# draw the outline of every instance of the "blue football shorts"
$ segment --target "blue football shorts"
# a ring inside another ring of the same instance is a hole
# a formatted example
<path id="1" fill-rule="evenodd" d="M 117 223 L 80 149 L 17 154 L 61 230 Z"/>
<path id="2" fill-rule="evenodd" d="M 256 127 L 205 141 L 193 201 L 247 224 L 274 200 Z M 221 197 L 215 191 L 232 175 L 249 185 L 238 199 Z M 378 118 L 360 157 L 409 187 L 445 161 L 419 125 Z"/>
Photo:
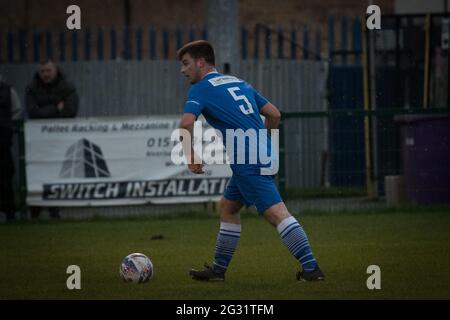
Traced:
<path id="1" fill-rule="evenodd" d="M 226 199 L 239 202 L 248 207 L 254 205 L 258 212 L 261 216 L 267 209 L 276 204 L 282 202 L 282 199 L 274 182 L 273 176 L 265 175 L 243 175 L 233 174 L 225 190 L 224 195 Z"/>

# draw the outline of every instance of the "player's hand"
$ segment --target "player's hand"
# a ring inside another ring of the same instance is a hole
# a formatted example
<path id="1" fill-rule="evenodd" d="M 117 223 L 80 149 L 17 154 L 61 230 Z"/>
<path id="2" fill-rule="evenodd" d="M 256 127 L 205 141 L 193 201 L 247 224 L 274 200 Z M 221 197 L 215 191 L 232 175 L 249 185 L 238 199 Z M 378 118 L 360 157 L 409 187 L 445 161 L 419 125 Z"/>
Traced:
<path id="1" fill-rule="evenodd" d="M 192 153 L 191 157 L 191 161 L 189 165 L 188 163 L 188 167 L 190 171 L 196 174 L 200 174 L 204 173 L 203 168 L 203 164 L 201 159 L 194 153 Z"/>
<path id="2" fill-rule="evenodd" d="M 64 101 L 60 101 L 57 105 L 57 109 L 60 111 L 62 111 L 64 108 Z"/>
<path id="3" fill-rule="evenodd" d="M 190 171 L 196 174 L 202 174 L 204 173 L 203 168 L 203 164 L 188 164 L 188 167 Z"/>

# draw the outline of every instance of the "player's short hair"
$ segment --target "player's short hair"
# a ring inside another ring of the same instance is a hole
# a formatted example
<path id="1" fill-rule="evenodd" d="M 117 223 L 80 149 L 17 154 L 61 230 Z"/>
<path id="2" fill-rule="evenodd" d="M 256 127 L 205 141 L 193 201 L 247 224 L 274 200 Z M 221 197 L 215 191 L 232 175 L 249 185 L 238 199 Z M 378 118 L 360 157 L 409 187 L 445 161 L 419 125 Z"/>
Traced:
<path id="1" fill-rule="evenodd" d="M 204 58 L 206 62 L 212 65 L 215 65 L 215 56 L 213 47 L 208 41 L 204 40 L 199 40 L 188 43 L 178 50 L 177 53 L 178 59 L 181 60 L 183 56 L 187 53 L 190 53 L 191 57 L 195 59 Z"/>

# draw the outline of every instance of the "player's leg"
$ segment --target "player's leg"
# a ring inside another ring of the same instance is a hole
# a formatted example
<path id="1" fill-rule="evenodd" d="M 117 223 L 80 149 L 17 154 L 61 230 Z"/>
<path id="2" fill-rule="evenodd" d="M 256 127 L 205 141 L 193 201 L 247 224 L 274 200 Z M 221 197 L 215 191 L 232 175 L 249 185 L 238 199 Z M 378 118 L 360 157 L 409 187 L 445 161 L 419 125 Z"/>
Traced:
<path id="1" fill-rule="evenodd" d="M 217 236 L 214 256 L 213 269 L 219 272 L 225 272 L 227 269 L 239 242 L 241 231 L 240 215 L 239 212 L 243 205 L 241 202 L 240 202 L 222 197 L 220 204 L 220 229 Z"/>
<path id="2" fill-rule="evenodd" d="M 293 256 L 301 263 L 303 270 L 297 276 L 304 280 L 319 280 L 323 279 L 323 274 L 318 267 L 310 246 L 306 234 L 298 221 L 290 214 L 283 201 L 277 189 L 271 176 L 254 176 L 243 176 L 239 177 L 239 184 L 240 190 L 244 197 L 256 206 L 258 212 L 266 218 L 270 223 L 276 227 L 283 241 Z"/>
<path id="3" fill-rule="evenodd" d="M 324 275 L 320 269 L 314 256 L 306 234 L 299 222 L 296 218 L 291 215 L 283 202 L 280 202 L 265 210 L 263 215 L 267 221 L 277 228 L 283 242 L 291 253 L 301 264 L 303 271 L 297 273 L 297 279 L 309 281 L 320 280 L 324 280 Z"/>
<path id="4" fill-rule="evenodd" d="M 222 223 L 228 223 L 233 224 L 240 225 L 240 216 L 239 212 L 243 205 L 241 202 L 234 200 L 230 200 L 224 197 L 222 197 L 219 203 L 220 217 L 221 224 Z"/>
<path id="5" fill-rule="evenodd" d="M 243 204 L 237 201 L 228 199 L 223 197 L 220 202 L 220 228 L 217 236 L 213 262 L 212 267 L 205 263 L 205 268 L 202 270 L 191 269 L 190 273 L 189 273 L 194 280 L 209 281 L 224 281 L 225 277 L 225 273 L 230 263 L 239 241 L 241 230 L 239 210 L 242 208 Z"/>
<path id="6" fill-rule="evenodd" d="M 223 281 L 225 277 L 224 276 L 238 244 L 240 238 L 241 228 L 239 211 L 246 202 L 238 190 L 234 177 L 232 177 L 229 182 L 225 191 L 225 193 L 220 202 L 220 228 L 217 236 L 214 256 L 214 260 L 212 266 L 205 265 L 205 270 L 191 270 L 190 273 L 193 279 L 198 280 L 211 281 Z"/>

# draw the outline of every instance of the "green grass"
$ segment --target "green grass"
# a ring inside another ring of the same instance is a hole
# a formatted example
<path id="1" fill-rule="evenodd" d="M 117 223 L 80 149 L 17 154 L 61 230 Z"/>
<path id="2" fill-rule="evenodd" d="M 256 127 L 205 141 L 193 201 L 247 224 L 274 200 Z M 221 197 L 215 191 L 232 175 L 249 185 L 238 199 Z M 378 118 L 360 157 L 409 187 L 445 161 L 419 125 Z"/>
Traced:
<path id="1" fill-rule="evenodd" d="M 300 219 L 309 236 L 316 256 L 328 279 L 323 283 L 299 283 L 294 280 L 298 265 L 281 242 L 275 229 L 256 215 L 244 215 L 242 238 L 224 283 L 196 283 L 186 275 L 191 266 L 200 266 L 211 259 L 218 225 L 217 219 L 210 216 L 135 219 L 131 220 L 98 219 L 90 221 L 59 221 L 22 222 L 0 225 L 0 299 L 7 299 L 450 299 L 450 213 L 434 210 L 430 212 L 402 212 L 311 214 L 304 214 Z M 150 256 L 155 266 L 155 276 L 149 283 L 137 285 L 124 283 L 120 280 L 118 270 L 121 259 L 131 252 L 141 252 Z M 66 267 L 73 264 L 80 265 L 82 273 L 81 280 L 82 290 L 69 291 L 66 287 Z M 373 263 L 381 267 L 381 290 L 368 290 L 366 286 L 366 268 Z M 151 240 L 152 235 L 164 235 L 163 240 Z"/>

